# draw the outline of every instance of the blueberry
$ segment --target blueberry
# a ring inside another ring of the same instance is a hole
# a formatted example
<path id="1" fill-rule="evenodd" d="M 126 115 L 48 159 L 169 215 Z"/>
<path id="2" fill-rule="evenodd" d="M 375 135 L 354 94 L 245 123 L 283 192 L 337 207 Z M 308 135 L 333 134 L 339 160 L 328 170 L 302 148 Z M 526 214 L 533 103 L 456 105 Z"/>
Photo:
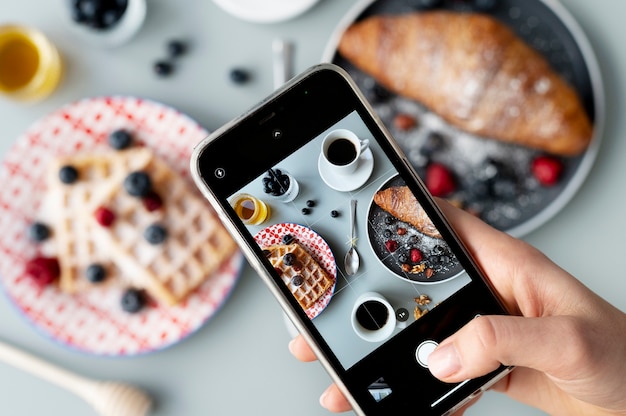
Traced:
<path id="1" fill-rule="evenodd" d="M 48 226 L 44 224 L 39 222 L 35 222 L 30 226 L 28 230 L 28 234 L 29 238 L 36 242 L 40 242 L 44 241 L 50 237 L 51 232 Z"/>
<path id="2" fill-rule="evenodd" d="M 302 208 L 301 212 L 303 215 L 307 215 L 310 214 L 310 209 L 308 208 Z"/>
<path id="3" fill-rule="evenodd" d="M 145 307 L 147 299 L 143 291 L 138 289 L 130 288 L 125 291 L 121 299 L 121 306 L 124 311 L 130 313 L 136 313 Z"/>
<path id="4" fill-rule="evenodd" d="M 315 201 L 313 200 L 307 200 L 306 203 L 307 207 L 310 207 L 311 208 L 315 206 Z"/>
<path id="5" fill-rule="evenodd" d="M 184 42 L 180 40 L 173 39 L 168 42 L 166 47 L 167 49 L 168 55 L 173 58 L 176 58 L 183 55 L 187 50 L 187 44 Z"/>
<path id="6" fill-rule="evenodd" d="M 291 281 L 292 285 L 296 287 L 300 287 L 304 283 L 304 279 L 302 275 L 298 274 L 293 277 Z"/>
<path id="7" fill-rule="evenodd" d="M 271 251 L 267 249 L 263 249 L 262 252 L 263 256 L 267 258 L 269 258 L 271 255 Z"/>
<path id="8" fill-rule="evenodd" d="M 105 280 L 106 276 L 106 270 L 102 265 L 98 264 L 92 264 L 86 269 L 85 274 L 86 279 L 90 282 L 95 283 L 99 283 Z"/>
<path id="9" fill-rule="evenodd" d="M 435 132 L 431 132 L 428 136 L 424 144 L 420 150 L 420 153 L 425 156 L 430 157 L 435 154 L 445 149 L 446 145 L 446 138 L 439 133 Z"/>
<path id="10" fill-rule="evenodd" d="M 250 80 L 250 74 L 245 70 L 241 68 L 235 68 L 230 71 L 229 76 L 230 80 L 236 84 L 243 84 Z"/>
<path id="11" fill-rule="evenodd" d="M 173 73 L 174 68 L 173 64 L 167 61 L 160 60 L 160 61 L 155 62 L 154 66 L 153 67 L 154 72 L 159 76 L 163 76 L 162 77 L 170 75 Z"/>
<path id="12" fill-rule="evenodd" d="M 294 264 L 296 260 L 296 256 L 292 253 L 288 253 L 283 256 L 283 261 L 285 265 L 290 266 Z"/>
<path id="13" fill-rule="evenodd" d="M 295 239 L 291 234 L 285 234 L 281 239 L 282 244 L 289 245 L 293 243 Z"/>
<path id="14" fill-rule="evenodd" d="M 402 253 L 398 255 L 398 261 L 401 263 L 407 263 L 409 259 L 407 254 L 406 253 Z"/>
<path id="15" fill-rule="evenodd" d="M 392 231 L 388 229 L 385 229 L 383 232 L 383 236 L 386 238 L 391 238 L 393 235 Z"/>
<path id="16" fill-rule="evenodd" d="M 67 165 L 62 167 L 59 171 L 59 178 L 62 183 L 67 184 L 71 184 L 75 182 L 78 178 L 78 171 L 74 167 L 70 165 Z"/>
<path id="17" fill-rule="evenodd" d="M 395 221 L 395 218 L 391 216 L 386 216 L 384 219 L 384 223 L 388 225 L 392 225 Z"/>
<path id="18" fill-rule="evenodd" d="M 157 224 L 153 224 L 149 226 L 144 230 L 144 237 L 150 244 L 155 245 L 162 243 L 167 237 L 167 230 L 161 225 Z"/>
<path id="19" fill-rule="evenodd" d="M 147 195 L 151 190 L 152 186 L 150 178 L 146 173 L 139 171 L 130 173 L 125 179 L 124 182 L 124 187 L 127 192 L 131 195 L 137 197 L 143 197 Z"/>
<path id="20" fill-rule="evenodd" d="M 339 216 L 339 212 L 336 210 L 332 210 L 331 213 L 330 212 L 332 218 L 337 218 Z"/>
<path id="21" fill-rule="evenodd" d="M 125 149 L 125 148 L 129 147 L 132 141 L 132 137 L 128 131 L 122 130 L 117 130 L 108 136 L 108 141 L 109 145 L 114 149 L 119 150 Z"/>

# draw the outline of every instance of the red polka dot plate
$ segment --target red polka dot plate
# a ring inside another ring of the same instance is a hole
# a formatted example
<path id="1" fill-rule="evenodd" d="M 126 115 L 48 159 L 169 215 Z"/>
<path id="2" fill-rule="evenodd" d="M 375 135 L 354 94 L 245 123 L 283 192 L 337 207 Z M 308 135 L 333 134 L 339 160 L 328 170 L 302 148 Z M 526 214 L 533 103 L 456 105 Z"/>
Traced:
<path id="1" fill-rule="evenodd" d="M 3 185 L 0 196 L 0 279 L 9 298 L 26 319 L 43 333 L 58 342 L 79 351 L 107 356 L 129 356 L 151 352 L 171 346 L 198 330 L 214 315 L 227 299 L 239 276 L 244 263 L 240 251 L 233 255 L 193 293 L 180 304 L 172 307 L 152 303 L 138 314 L 130 314 L 122 311 L 119 305 L 122 288 L 112 286 L 75 295 L 64 294 L 55 285 L 39 288 L 24 272 L 24 262 L 38 254 L 38 246 L 27 237 L 28 227 L 40 212 L 43 196 L 46 190 L 45 177 L 48 162 L 58 156 L 109 149 L 107 139 L 110 133 L 118 129 L 125 129 L 131 133 L 136 143 L 149 147 L 160 157 L 187 180 L 189 159 L 192 147 L 208 135 L 207 131 L 190 118 L 171 108 L 152 101 L 127 97 L 102 97 L 82 100 L 68 105 L 39 120 L 22 135 L 8 152 L 0 169 L 0 181 Z"/>
<path id="2" fill-rule="evenodd" d="M 334 283 L 313 305 L 305 311 L 309 318 L 313 319 L 319 315 L 326 307 L 329 303 L 334 293 L 336 284 L 337 268 L 335 258 L 328 244 L 319 234 L 307 227 L 293 223 L 278 223 L 270 226 L 258 232 L 254 237 L 257 244 L 262 247 L 265 247 L 281 243 L 283 236 L 290 235 L 317 261 L 324 270 L 332 276 Z"/>

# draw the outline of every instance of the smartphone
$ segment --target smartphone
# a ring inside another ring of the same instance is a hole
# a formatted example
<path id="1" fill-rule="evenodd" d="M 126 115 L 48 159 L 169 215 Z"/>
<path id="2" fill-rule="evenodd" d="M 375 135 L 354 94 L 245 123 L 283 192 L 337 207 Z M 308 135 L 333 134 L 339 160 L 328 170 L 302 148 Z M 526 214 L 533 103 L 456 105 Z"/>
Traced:
<path id="1" fill-rule="evenodd" d="M 511 370 L 503 366 L 487 376 L 454 384 L 438 381 L 428 370 L 428 356 L 439 343 L 479 315 L 508 314 L 403 153 L 346 72 L 337 66 L 322 63 L 307 70 L 249 111 L 218 130 L 196 146 L 191 159 L 191 172 L 194 180 L 297 329 L 301 332 L 359 415 L 449 415 Z"/>

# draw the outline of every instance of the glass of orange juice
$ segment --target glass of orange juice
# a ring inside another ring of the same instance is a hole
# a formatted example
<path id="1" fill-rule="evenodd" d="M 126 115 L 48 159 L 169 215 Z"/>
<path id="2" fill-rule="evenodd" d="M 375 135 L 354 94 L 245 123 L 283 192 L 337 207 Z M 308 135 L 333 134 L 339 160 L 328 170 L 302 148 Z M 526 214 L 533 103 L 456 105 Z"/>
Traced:
<path id="1" fill-rule="evenodd" d="M 61 78 L 62 70 L 62 62 L 57 49 L 42 33 L 34 29 L 18 25 L 0 25 L 0 94 L 19 101 L 36 101 L 47 97 L 57 86 Z"/>
<path id="2" fill-rule="evenodd" d="M 251 195 L 243 193 L 245 194 L 239 194 L 232 198 L 231 204 L 237 215 L 245 224 L 252 225 L 258 225 L 266 221 L 270 216 L 270 208 L 266 203 Z"/>

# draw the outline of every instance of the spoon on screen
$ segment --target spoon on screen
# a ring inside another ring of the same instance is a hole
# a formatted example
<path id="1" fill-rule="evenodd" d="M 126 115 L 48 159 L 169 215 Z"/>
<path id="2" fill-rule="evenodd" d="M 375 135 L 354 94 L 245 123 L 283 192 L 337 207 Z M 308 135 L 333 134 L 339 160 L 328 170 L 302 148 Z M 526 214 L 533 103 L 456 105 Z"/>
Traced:
<path id="1" fill-rule="evenodd" d="M 152 405 L 152 401 L 146 393 L 134 387 L 124 383 L 92 380 L 70 372 L 0 341 L 0 360 L 19 369 L 23 370 L 68 390 L 83 398 L 87 402 L 102 416 L 146 416 Z"/>
<path id="2" fill-rule="evenodd" d="M 350 244 L 350 248 L 345 256 L 344 263 L 345 268 L 347 275 L 351 276 L 357 273 L 360 265 L 360 259 L 358 253 L 356 249 L 356 214 L 357 200 L 352 199 L 351 202 L 351 210 L 350 221 L 351 227 Z"/>

